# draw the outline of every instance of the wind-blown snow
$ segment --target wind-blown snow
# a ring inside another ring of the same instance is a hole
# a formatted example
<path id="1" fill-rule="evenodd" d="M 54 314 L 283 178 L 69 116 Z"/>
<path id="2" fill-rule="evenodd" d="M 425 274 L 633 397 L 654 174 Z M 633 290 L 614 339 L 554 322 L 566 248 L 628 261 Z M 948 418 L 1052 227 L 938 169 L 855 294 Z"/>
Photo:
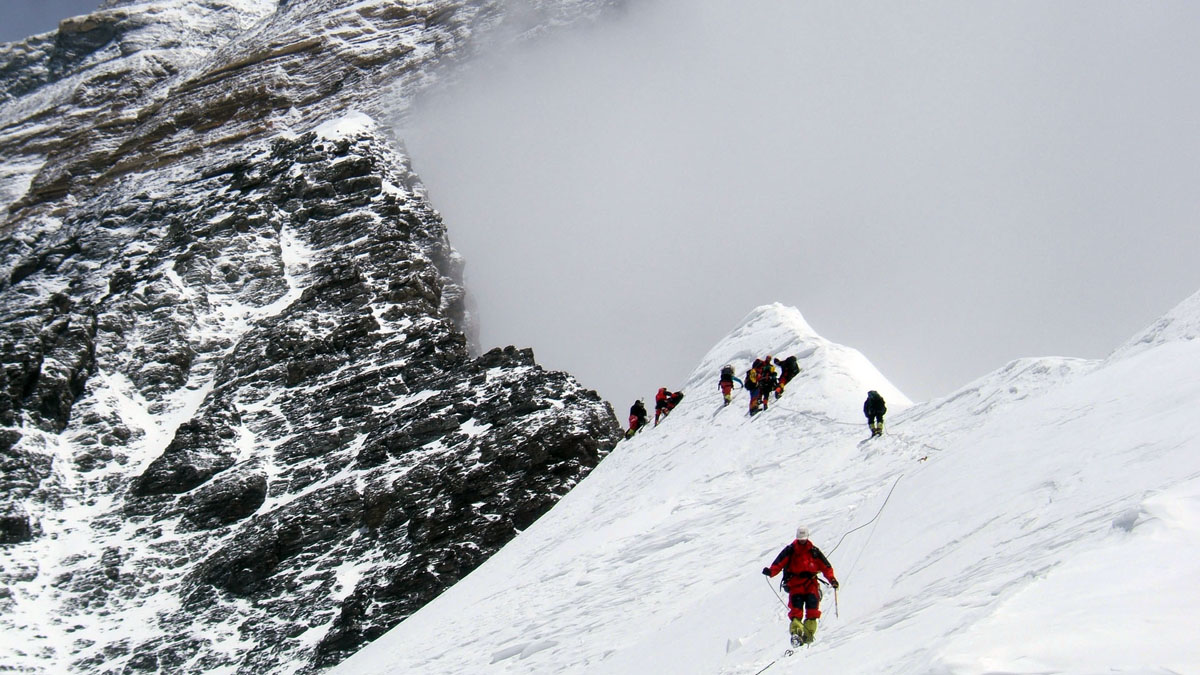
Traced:
<path id="1" fill-rule="evenodd" d="M 333 671 L 340 673 L 443 672 L 502 673 L 759 673 L 823 673 L 1200 673 L 1200 647 L 1193 634 L 1200 610 L 1193 587 L 1200 566 L 1200 426 L 1194 422 L 1200 395 L 1200 344 L 1185 327 L 1200 325 L 1200 303 L 1194 295 L 1133 344 L 1102 363 L 1061 358 L 1017 361 L 946 398 L 904 409 L 906 401 L 860 354 L 817 337 L 796 312 L 777 305 L 760 308 L 704 358 L 685 386 L 686 398 L 663 424 L 623 443 L 550 512 L 463 581 Z M 785 609 L 759 572 L 790 539 L 798 523 L 809 526 L 843 582 L 836 601 L 828 592 L 816 645 L 786 659 Z M 719 366 L 732 360 L 742 374 L 749 358 L 803 352 L 803 373 L 778 403 L 754 418 L 746 417 L 744 390 L 724 409 L 715 383 Z M 868 442 L 860 405 L 867 389 L 878 389 L 889 401 L 888 436 Z"/>

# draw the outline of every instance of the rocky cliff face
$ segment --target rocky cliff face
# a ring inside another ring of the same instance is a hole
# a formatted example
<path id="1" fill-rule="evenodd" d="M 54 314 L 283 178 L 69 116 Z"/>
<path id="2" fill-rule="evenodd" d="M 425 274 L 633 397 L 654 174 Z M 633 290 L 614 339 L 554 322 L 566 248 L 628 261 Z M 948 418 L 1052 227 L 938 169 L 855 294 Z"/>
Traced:
<path id="1" fill-rule="evenodd" d="M 6 209 L 0 245 L 0 649 L 0 662 L 34 672 L 308 672 L 337 662 L 408 615 L 492 554 L 578 482 L 620 437 L 610 407 L 565 374 L 542 370 L 526 349 L 472 353 L 459 258 L 395 140 L 376 124 L 432 80 L 434 68 L 463 58 L 491 35 L 524 35 L 596 14 L 604 2 L 523 3 L 519 19 L 500 2 L 358 0 L 164 0 L 117 3 L 21 43 L 0 46 L 0 206 Z"/>

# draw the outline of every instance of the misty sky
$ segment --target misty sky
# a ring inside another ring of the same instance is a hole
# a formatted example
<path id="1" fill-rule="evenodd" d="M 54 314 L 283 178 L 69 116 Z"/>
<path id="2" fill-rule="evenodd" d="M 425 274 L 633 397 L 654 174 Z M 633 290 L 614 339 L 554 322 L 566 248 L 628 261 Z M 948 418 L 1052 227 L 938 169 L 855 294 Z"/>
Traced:
<path id="1" fill-rule="evenodd" d="M 98 7 L 102 0 L 0 0 L 0 42 L 8 42 L 17 41 L 29 36 L 57 29 L 59 21 L 66 18 L 90 13 Z"/>
<path id="2" fill-rule="evenodd" d="M 1200 287 L 1200 2 L 1011 1 L 893 3 L 664 0 L 640 3 L 613 22 L 514 52 L 489 54 L 485 67 L 418 107 L 403 129 L 412 157 L 467 264 L 467 282 L 478 302 L 482 346 L 531 345 L 543 366 L 569 371 L 612 402 L 622 421 L 633 399 L 679 385 L 708 349 L 757 305 L 777 301 L 797 307 L 822 336 L 859 349 L 915 401 L 944 395 L 1012 359 L 1027 356 L 1102 357 Z"/>
<path id="3" fill-rule="evenodd" d="M 1200 3 L 1084 1 L 866 2 L 735 2 L 731 0 L 628 0 L 633 7 L 616 20 L 512 52 L 490 53 L 475 74 L 420 104 L 402 132 L 455 245 L 468 260 L 468 284 L 478 303 L 482 345 L 532 346 L 543 366 L 570 371 L 613 403 L 621 419 L 634 398 L 679 385 L 705 352 L 757 305 L 777 301 L 798 307 L 821 335 L 862 350 L 896 385 L 917 400 L 943 395 L 1016 357 L 1050 355 L 1099 358 L 1200 287 L 1195 255 L 1200 248 Z M 0 42 L 54 29 L 60 19 L 94 10 L 100 0 L 0 0 Z"/>

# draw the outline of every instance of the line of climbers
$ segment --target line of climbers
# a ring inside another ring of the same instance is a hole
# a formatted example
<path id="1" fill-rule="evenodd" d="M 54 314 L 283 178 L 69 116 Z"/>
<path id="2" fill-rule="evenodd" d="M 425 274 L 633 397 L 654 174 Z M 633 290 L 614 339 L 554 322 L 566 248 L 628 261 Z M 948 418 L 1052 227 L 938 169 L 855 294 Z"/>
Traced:
<path id="1" fill-rule="evenodd" d="M 722 369 L 718 386 L 723 395 L 726 406 L 731 402 L 733 383 L 737 382 L 750 392 L 749 414 L 752 416 L 761 410 L 766 410 L 773 392 L 777 401 L 783 394 L 786 386 L 801 370 L 794 354 L 781 361 L 768 355 L 762 359 L 755 359 L 742 381 L 734 377 L 733 365 L 726 365 Z"/>
<path id="2" fill-rule="evenodd" d="M 770 394 L 774 393 L 776 401 L 782 397 L 786 387 L 801 371 L 796 355 L 792 355 L 781 361 L 768 355 L 763 358 L 754 360 L 743 379 L 736 378 L 734 368 L 730 363 L 722 367 L 717 385 L 723 396 L 725 407 L 732 402 L 735 383 L 750 392 L 749 413 L 750 417 L 769 408 Z M 883 433 L 883 418 L 887 411 L 885 401 L 876 390 L 870 390 L 862 408 L 873 438 Z M 654 426 L 658 425 L 679 403 L 684 396 L 683 392 L 672 392 L 661 386 L 655 397 L 655 409 Z M 631 406 L 629 416 L 629 427 L 624 436 L 628 439 L 648 425 L 648 414 L 643 400 L 639 399 Z"/>
<path id="3" fill-rule="evenodd" d="M 783 572 L 781 586 L 788 594 L 788 614 L 791 643 L 795 647 L 809 644 L 814 640 L 821 612 L 819 607 L 822 594 L 817 574 L 823 575 L 834 590 L 840 588 L 831 563 L 809 539 L 809 530 L 801 525 L 796 532 L 796 538 L 778 554 L 771 565 L 762 569 L 763 574 L 771 578 Z M 771 393 L 778 402 L 788 384 L 801 372 L 796 356 L 792 355 L 781 361 L 769 355 L 761 359 L 755 359 L 743 379 L 736 378 L 733 365 L 728 364 L 721 368 L 718 384 L 726 407 L 732 402 L 734 383 L 740 385 L 750 392 L 749 415 L 753 416 L 762 410 L 767 410 Z M 883 419 L 887 411 L 885 401 L 877 391 L 870 390 L 862 407 L 873 438 L 883 434 Z M 662 386 L 655 396 L 655 426 L 673 410 L 683 398 L 683 392 L 671 392 Z M 643 401 L 639 399 L 630 409 L 629 428 L 624 437 L 629 438 L 646 426 L 648 414 Z"/>
<path id="4" fill-rule="evenodd" d="M 656 426 L 677 406 L 684 396 L 683 392 L 672 392 L 661 386 L 655 396 L 655 411 L 654 426 Z M 625 438 L 630 438 L 648 424 L 648 414 L 643 400 L 639 399 L 631 407 L 629 417 L 630 426 L 625 434 Z"/>

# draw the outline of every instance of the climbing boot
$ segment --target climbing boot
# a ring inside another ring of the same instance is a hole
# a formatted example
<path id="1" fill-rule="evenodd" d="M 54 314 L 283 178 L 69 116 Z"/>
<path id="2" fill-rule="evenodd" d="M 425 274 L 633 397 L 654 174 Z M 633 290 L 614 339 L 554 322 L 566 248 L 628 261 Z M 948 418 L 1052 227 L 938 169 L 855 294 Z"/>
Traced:
<path id="1" fill-rule="evenodd" d="M 794 648 L 804 644 L 804 629 L 802 620 L 799 618 L 794 618 L 790 623 L 789 627 L 791 643 Z"/>
<path id="2" fill-rule="evenodd" d="M 803 640 L 805 644 L 809 644 L 814 641 L 818 626 L 817 619 L 806 619 L 803 623 L 803 629 L 804 635 Z"/>

